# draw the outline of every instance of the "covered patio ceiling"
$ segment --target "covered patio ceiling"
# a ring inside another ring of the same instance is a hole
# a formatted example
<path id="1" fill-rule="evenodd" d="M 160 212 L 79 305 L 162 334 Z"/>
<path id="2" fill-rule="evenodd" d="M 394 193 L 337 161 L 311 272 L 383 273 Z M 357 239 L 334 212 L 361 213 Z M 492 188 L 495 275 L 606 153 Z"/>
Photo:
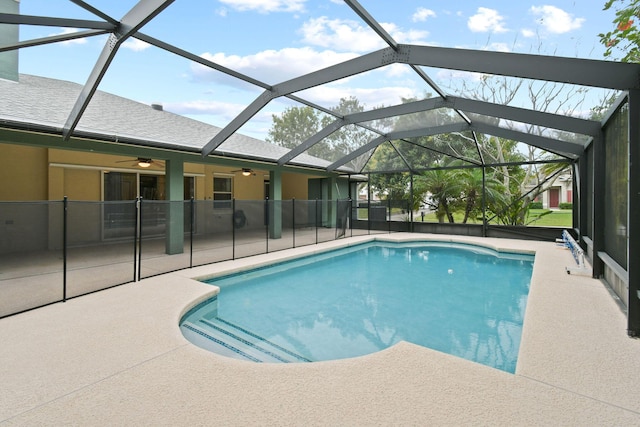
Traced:
<path id="1" fill-rule="evenodd" d="M 378 21 L 385 17 L 375 17 L 356 0 L 345 0 L 353 15 L 374 32 L 386 46 L 308 73 L 273 84 L 229 68 L 211 59 L 150 35 L 142 31 L 160 17 L 171 16 L 173 0 L 140 0 L 119 20 L 93 5 L 91 1 L 69 0 L 95 19 L 0 13 L 0 24 L 76 28 L 80 31 L 20 41 L 0 46 L 1 53 L 104 35 L 108 37 L 64 123 L 58 129 L 64 141 L 74 137 L 85 112 L 125 42 L 135 39 L 263 91 L 210 139 L 194 142 L 203 157 L 224 155 L 230 157 L 224 146 L 233 135 L 242 133 L 242 127 L 276 100 L 287 99 L 288 105 L 309 107 L 332 119 L 319 131 L 276 159 L 264 159 L 275 166 L 311 166 L 304 162 L 313 147 L 345 128 L 353 129 L 361 135 L 359 141 L 338 158 L 325 158 L 324 171 L 338 173 L 389 172 L 390 165 L 370 162 L 376 151 L 385 145 L 395 152 L 400 162 L 391 167 L 395 172 L 427 170 L 434 165 L 413 163 L 402 151 L 402 146 L 418 147 L 472 166 L 487 166 L 492 164 L 483 154 L 479 137 L 495 137 L 516 141 L 549 153 L 555 159 L 573 161 L 581 156 L 592 140 L 600 137 L 602 124 L 597 120 L 589 120 L 585 113 L 563 111 L 545 112 L 535 106 L 523 107 L 482 99 L 464 91 L 450 93 L 437 82 L 439 73 L 443 71 L 502 78 L 529 84 L 553 84 L 578 88 L 577 93 L 593 89 L 626 91 L 640 88 L 640 65 L 587 59 L 452 48 L 398 43 Z M 410 99 L 395 105 L 383 105 L 345 114 L 311 99 L 309 90 L 381 69 L 398 66 L 409 69 L 412 77 L 423 86 L 424 99 Z M 431 140 L 443 135 L 457 135 L 438 146 L 429 146 Z M 224 47 L 233 49 L 233 42 L 227 42 Z M 186 151 L 194 152 L 191 145 Z"/>

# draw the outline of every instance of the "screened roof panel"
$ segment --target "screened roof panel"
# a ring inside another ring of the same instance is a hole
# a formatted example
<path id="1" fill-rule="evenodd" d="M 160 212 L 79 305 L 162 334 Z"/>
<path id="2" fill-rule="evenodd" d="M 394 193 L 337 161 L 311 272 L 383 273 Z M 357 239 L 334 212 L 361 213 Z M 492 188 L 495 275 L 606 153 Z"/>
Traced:
<path id="1" fill-rule="evenodd" d="M 363 108 L 360 112 L 403 103 L 403 99 L 411 99 L 417 96 L 422 97 L 431 91 L 429 85 L 417 75 L 405 64 L 393 64 L 385 66 L 379 66 L 375 63 L 376 68 L 353 75 L 349 75 L 346 71 L 344 77 L 316 86 L 296 92 L 295 95 L 308 100 L 328 109 L 337 110 L 338 114 L 352 113 L 357 111 L 342 111 L 338 108 L 342 99 L 356 98 Z M 344 61 L 352 58 L 339 58 Z M 284 78 L 277 83 L 285 82 Z"/>
<path id="2" fill-rule="evenodd" d="M 544 81 L 508 76 L 495 75 L 477 72 L 472 72 L 425 67 L 419 67 L 432 78 L 434 82 L 450 95 L 484 101 L 501 105 L 506 105 L 574 117 L 588 118 L 592 109 L 601 106 L 607 98 L 611 96 L 612 91 L 608 89 L 564 83 Z"/>
<path id="3" fill-rule="evenodd" d="M 331 163 L 335 162 L 352 153 L 364 146 L 368 144 L 379 135 L 360 126 L 354 125 L 345 125 L 330 133 L 326 137 L 314 142 L 314 144 L 300 154 L 292 158 L 292 163 L 301 163 L 301 155 L 317 157 Z M 307 146 L 302 142 L 298 148 Z M 292 153 L 296 152 L 295 149 Z"/>
<path id="4" fill-rule="evenodd" d="M 399 3 L 371 2 L 237 2 L 129 1 L 89 0 L 85 2 L 20 2 L 20 42 L 7 39 L 10 45 L 19 46 L 21 73 L 47 77 L 59 81 L 24 77 L 25 88 L 3 90 L 27 97 L 11 101 L 0 114 L 12 123 L 36 123 L 67 138 L 94 132 L 111 137 L 122 135 L 147 145 L 192 151 L 198 148 L 202 154 L 259 158 L 282 166 L 289 163 L 322 168 L 340 163 L 339 170 L 359 165 L 373 147 L 368 145 L 382 133 L 387 139 L 417 142 L 424 138 L 439 147 L 444 155 L 480 162 L 484 156 L 473 152 L 469 137 L 454 140 L 461 135 L 494 133 L 503 139 L 513 139 L 576 159 L 590 136 L 595 134 L 593 123 L 564 121 L 558 118 L 585 118 L 615 90 L 637 89 L 640 65 L 598 61 L 576 61 L 576 49 L 564 53 L 553 44 L 507 43 L 505 32 L 493 31 L 491 43 L 472 43 L 469 49 L 461 49 L 449 29 L 475 32 L 481 10 L 470 3 L 460 4 L 461 14 L 447 14 Z M 270 139 L 275 119 L 289 108 L 312 109 L 320 125 L 292 127 L 285 138 Z M 162 103 L 165 114 L 177 115 L 164 123 L 188 123 L 176 117 L 195 119 L 202 123 L 197 132 L 183 131 L 184 137 L 153 124 L 157 117 L 141 107 Z M 350 124 L 334 136 L 316 134 L 341 116 Z M 124 123 L 131 102 L 117 101 L 113 95 L 141 104 L 132 109 L 141 112 L 137 124 Z M 34 100 L 26 86 L 47 83 L 41 93 L 51 93 L 47 100 Z M 527 28 L 521 20 L 534 18 L 523 16 L 501 17 L 512 21 L 513 28 Z M 372 157 L 390 147 L 402 158 L 401 149 L 384 142 Z M 500 106 L 518 107 L 526 112 L 496 108 Z M 541 111 L 553 114 L 556 119 L 540 116 Z M 549 20 L 532 20 L 545 27 Z M 401 113 L 392 108 L 415 108 Z M 351 135 L 339 142 L 341 133 Z M 360 133 L 371 134 L 360 141 Z M 442 31 L 431 30 L 440 24 Z"/>
<path id="5" fill-rule="evenodd" d="M 404 131 L 436 127 L 465 122 L 455 111 L 449 108 L 438 108 L 432 110 L 398 116 L 393 118 L 393 131 Z"/>
<path id="6" fill-rule="evenodd" d="M 387 141 L 376 148 L 366 165 L 362 171 L 363 173 L 376 172 L 401 172 L 408 171 L 409 167 L 406 160 L 400 154 L 393 144 Z"/>
<path id="7" fill-rule="evenodd" d="M 446 150 L 442 150 L 430 147 L 429 144 L 420 144 L 409 141 L 397 140 L 392 142 L 394 146 L 409 163 L 411 170 L 417 171 L 442 166 L 456 160 L 463 161 L 461 158 L 452 156 L 445 153 Z"/>
<path id="8" fill-rule="evenodd" d="M 550 128 L 528 123 L 488 116 L 472 113 L 467 113 L 468 117 L 474 122 L 480 122 L 506 129 L 511 129 L 542 136 L 549 138 L 554 138 L 568 142 L 573 142 L 577 144 L 586 145 L 592 137 L 591 135 L 581 134 L 573 132 Z M 585 128 L 585 133 L 589 130 Z"/>

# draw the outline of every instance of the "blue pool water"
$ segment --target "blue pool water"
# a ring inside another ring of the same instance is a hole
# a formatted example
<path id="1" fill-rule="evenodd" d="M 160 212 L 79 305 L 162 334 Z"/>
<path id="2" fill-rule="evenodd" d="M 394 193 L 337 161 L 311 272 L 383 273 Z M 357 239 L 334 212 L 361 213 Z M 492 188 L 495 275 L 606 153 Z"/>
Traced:
<path id="1" fill-rule="evenodd" d="M 373 242 L 208 281 L 221 289 L 218 296 L 194 308 L 181 321 L 182 332 L 193 343 L 218 353 L 247 360 L 277 362 L 297 362 L 339 359 L 363 355 L 384 349 L 403 340 L 510 372 L 515 371 L 534 256 L 530 255 L 500 253 L 472 245 L 430 242 L 403 244 Z"/>

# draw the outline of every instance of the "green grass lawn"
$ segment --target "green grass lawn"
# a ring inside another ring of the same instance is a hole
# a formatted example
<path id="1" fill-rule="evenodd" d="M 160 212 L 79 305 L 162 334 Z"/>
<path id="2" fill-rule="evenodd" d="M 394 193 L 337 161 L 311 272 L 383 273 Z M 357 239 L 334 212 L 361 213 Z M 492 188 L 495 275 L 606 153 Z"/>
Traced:
<path id="1" fill-rule="evenodd" d="M 568 227 L 572 227 L 572 210 L 555 210 L 550 213 L 546 215 L 542 216 L 529 225 L 536 226 L 547 226 Z M 531 209 L 528 216 L 529 220 L 533 219 L 541 214 L 550 211 L 545 209 Z"/>
<path id="2" fill-rule="evenodd" d="M 527 221 L 528 225 L 533 226 L 545 226 L 568 227 L 572 227 L 572 210 L 555 210 L 551 211 L 547 209 L 531 209 L 528 214 Z M 430 213 L 424 216 L 424 222 L 438 222 L 435 213 Z M 463 213 L 454 213 L 454 219 L 456 223 L 461 223 L 463 219 Z M 414 214 L 414 222 L 421 222 L 422 218 L 420 214 Z M 477 221 L 472 218 L 470 218 L 467 223 L 479 223 L 482 221 Z"/>

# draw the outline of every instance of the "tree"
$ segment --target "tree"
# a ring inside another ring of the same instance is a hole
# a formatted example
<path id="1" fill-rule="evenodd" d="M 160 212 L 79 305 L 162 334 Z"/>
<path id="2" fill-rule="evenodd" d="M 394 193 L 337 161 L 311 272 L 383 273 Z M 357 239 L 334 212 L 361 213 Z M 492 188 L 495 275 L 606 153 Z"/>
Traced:
<path id="1" fill-rule="evenodd" d="M 601 43 L 606 47 L 604 57 L 613 57 L 614 51 L 616 51 L 623 55 L 620 60 L 624 62 L 631 62 L 635 63 L 640 62 L 640 30 L 635 22 L 640 18 L 640 0 L 608 0 L 604 6 L 604 10 L 609 10 L 615 5 L 620 6 L 617 10 L 613 21 L 614 29 L 605 33 L 599 33 Z"/>
<path id="2" fill-rule="evenodd" d="M 438 170 L 430 170 L 423 173 L 420 178 L 426 190 L 431 196 L 425 201 L 429 205 L 436 211 L 436 215 L 440 223 L 444 222 L 445 216 L 449 223 L 455 223 L 453 213 L 456 209 L 455 205 L 459 200 L 461 193 L 461 187 L 455 179 L 450 170 L 436 169 Z"/>
<path id="3" fill-rule="evenodd" d="M 333 156 L 330 160 L 337 160 L 344 156 L 349 154 L 374 139 L 378 135 L 360 126 L 351 124 L 342 127 L 337 131 L 331 134 L 327 139 L 333 150 Z M 331 109 L 336 115 L 340 117 L 351 114 L 365 111 L 365 106 L 356 98 L 352 96 L 348 98 L 341 98 L 339 104 Z M 351 160 L 350 165 L 354 170 L 360 172 L 366 164 L 369 158 L 368 156 L 363 156 Z M 393 119 L 381 119 L 369 124 L 373 127 L 382 131 L 390 128 Z M 328 120 L 322 125 L 326 125 L 331 122 Z"/>
<path id="4" fill-rule="evenodd" d="M 291 149 L 296 147 L 317 133 L 337 118 L 320 112 L 309 106 L 302 107 L 290 107 L 286 109 L 279 115 L 272 115 L 273 122 L 267 136 L 266 141 Z M 373 139 L 375 135 L 365 128 L 354 125 L 346 125 L 322 140 L 316 143 L 307 150 L 307 154 L 329 161 L 336 161 Z M 337 117 L 364 111 L 365 107 L 355 97 L 341 98 L 339 104 L 331 109 Z M 359 173 L 368 158 L 358 158 L 351 161 L 351 166 Z M 389 120 L 385 119 L 374 122 L 374 127 L 388 127 Z"/>
<path id="5" fill-rule="evenodd" d="M 467 168 L 463 169 L 454 170 L 452 174 L 454 179 L 459 182 L 461 193 L 460 198 L 464 211 L 464 215 L 462 223 L 466 224 L 470 217 L 480 217 L 482 214 L 482 206 L 481 201 L 484 193 L 486 199 L 487 205 L 494 205 L 501 196 L 503 189 L 501 183 L 492 176 L 485 176 L 483 181 L 483 172 L 481 168 Z"/>
<path id="6" fill-rule="evenodd" d="M 503 197 L 496 200 L 497 205 L 492 207 L 500 223 L 523 224 L 530 204 L 537 196 L 550 188 L 555 181 L 546 179 L 544 172 L 537 163 L 541 161 L 558 160 L 560 156 L 535 147 L 500 138 L 477 135 L 478 143 L 486 164 L 495 163 L 501 165 L 494 168 L 491 174 L 502 181 L 504 189 Z M 453 84 L 453 91 L 461 93 L 467 97 L 497 104 L 508 105 L 518 102 L 526 101 L 530 109 L 554 114 L 574 116 L 579 115 L 586 97 L 586 89 L 564 84 L 540 81 L 532 81 L 492 75 L 485 75 L 478 79 L 462 80 Z M 520 123 L 469 113 L 469 118 L 473 121 L 489 122 L 490 124 L 531 134 L 567 141 L 577 140 L 577 135 L 555 130 L 545 129 L 533 124 Z M 506 165 L 510 162 L 528 162 L 524 166 Z M 499 206 L 507 201 L 514 206 Z M 532 183 L 536 189 L 530 192 Z M 561 165 L 567 169 L 568 162 Z"/>
<path id="7" fill-rule="evenodd" d="M 318 111 L 308 106 L 302 107 L 290 107 L 286 109 L 279 115 L 272 115 L 273 122 L 265 141 L 277 144 L 290 149 L 294 148 L 315 134 L 319 131 L 322 123 L 322 117 Z M 317 157 L 324 158 L 330 149 L 326 143 L 321 142 L 315 145 L 309 150 L 309 154 Z"/>

